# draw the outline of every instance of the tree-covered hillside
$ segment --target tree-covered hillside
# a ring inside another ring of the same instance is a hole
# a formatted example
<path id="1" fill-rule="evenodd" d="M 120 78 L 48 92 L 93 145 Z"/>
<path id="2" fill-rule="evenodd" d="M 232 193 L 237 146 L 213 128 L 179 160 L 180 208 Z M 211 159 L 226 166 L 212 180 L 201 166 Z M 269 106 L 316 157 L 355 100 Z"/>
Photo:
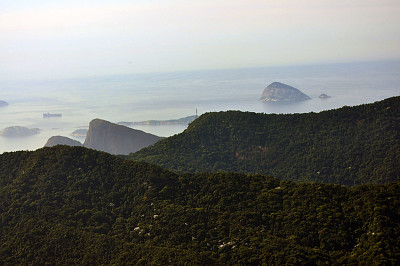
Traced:
<path id="1" fill-rule="evenodd" d="M 265 264 L 398 264 L 400 260 L 400 183 L 350 187 L 313 183 L 295 183 L 266 176 L 231 173 L 193 174 L 178 174 L 144 163 L 129 161 L 104 153 L 80 147 L 57 146 L 52 148 L 45 148 L 32 152 L 14 152 L 0 155 L 0 265 L 30 264 L 37 265 L 50 264 L 87 265 L 112 264 L 122 265 L 131 264 L 189 264 L 193 265 L 234 264 L 250 265 Z"/>
<path id="2" fill-rule="evenodd" d="M 350 185 L 370 183 L 382 183 L 400 180 L 400 97 L 394 97 L 379 102 L 353 107 L 348 107 L 316 113 L 298 114 L 261 114 L 235 111 L 208 113 L 195 120 L 183 133 L 168 138 L 138 152 L 130 155 L 131 159 L 154 163 L 168 169 L 185 172 L 215 172 L 220 171 L 269 174 L 283 179 L 297 181 L 312 181 Z"/>

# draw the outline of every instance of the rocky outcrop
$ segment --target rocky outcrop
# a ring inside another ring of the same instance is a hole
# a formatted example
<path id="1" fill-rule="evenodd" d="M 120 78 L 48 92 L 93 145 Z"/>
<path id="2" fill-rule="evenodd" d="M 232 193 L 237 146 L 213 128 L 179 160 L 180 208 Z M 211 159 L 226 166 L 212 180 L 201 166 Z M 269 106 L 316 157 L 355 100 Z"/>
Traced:
<path id="1" fill-rule="evenodd" d="M 8 103 L 4 101 L 0 100 L 0 107 L 3 107 L 8 105 Z"/>
<path id="2" fill-rule="evenodd" d="M 260 101 L 271 101 L 276 102 L 285 101 L 283 102 L 292 101 L 302 101 L 306 100 L 311 99 L 311 98 L 303 93 L 299 90 L 291 86 L 278 82 L 273 82 L 264 89 L 262 96 L 261 95 Z"/>
<path id="3" fill-rule="evenodd" d="M 79 146 L 83 146 L 81 145 L 83 144 L 78 141 L 71 139 L 67 137 L 61 136 L 54 136 L 50 138 L 49 138 L 45 145 L 45 147 L 52 147 L 58 145 Z"/>
<path id="4" fill-rule="evenodd" d="M 114 124 L 104 120 L 99 119 L 95 119 L 90 122 L 88 132 L 84 143 L 84 147 L 107 152 L 113 154 L 128 154 L 139 150 L 155 143 L 162 138 L 142 131 L 129 128 L 125 126 Z"/>
<path id="5" fill-rule="evenodd" d="M 11 126 L 13 127 L 8 127 L 0 131 L 0 136 L 7 137 L 26 137 L 38 134 L 40 131 L 40 129 L 36 128 L 31 129 L 29 128 L 18 126 Z"/>

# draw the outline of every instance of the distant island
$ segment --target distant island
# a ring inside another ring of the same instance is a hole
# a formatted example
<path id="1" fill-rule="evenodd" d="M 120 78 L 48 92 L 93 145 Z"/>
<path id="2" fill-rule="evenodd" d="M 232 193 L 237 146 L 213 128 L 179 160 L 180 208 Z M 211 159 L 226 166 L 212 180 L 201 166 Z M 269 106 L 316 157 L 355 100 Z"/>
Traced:
<path id="1" fill-rule="evenodd" d="M 194 116 L 190 116 L 178 119 L 164 120 L 150 120 L 138 122 L 124 122 L 124 121 L 117 123 L 120 125 L 128 126 L 141 125 L 165 125 L 188 124 L 195 120 L 195 119 L 199 117 L 196 115 L 192 115 Z"/>
<path id="2" fill-rule="evenodd" d="M 322 93 L 319 97 L 319 98 L 324 99 L 331 98 L 331 96 L 326 95 L 328 94 Z"/>
<path id="3" fill-rule="evenodd" d="M 86 137 L 86 135 L 88 131 L 88 129 L 78 129 L 74 131 L 69 135 L 76 137 L 84 137 L 82 138 Z"/>
<path id="4" fill-rule="evenodd" d="M 0 107 L 3 107 L 8 105 L 9 104 L 5 101 L 0 100 Z"/>
<path id="5" fill-rule="evenodd" d="M 303 93 L 299 90 L 291 86 L 278 82 L 273 82 L 265 88 L 260 99 L 260 101 L 271 102 L 283 102 L 298 101 L 302 101 L 311 99 L 310 97 Z"/>
<path id="6" fill-rule="evenodd" d="M 26 137 L 38 134 L 40 131 L 40 129 L 36 128 L 34 128 L 32 129 L 20 126 L 11 126 L 13 127 L 8 127 L 0 131 L 0 136 L 7 137 Z"/>

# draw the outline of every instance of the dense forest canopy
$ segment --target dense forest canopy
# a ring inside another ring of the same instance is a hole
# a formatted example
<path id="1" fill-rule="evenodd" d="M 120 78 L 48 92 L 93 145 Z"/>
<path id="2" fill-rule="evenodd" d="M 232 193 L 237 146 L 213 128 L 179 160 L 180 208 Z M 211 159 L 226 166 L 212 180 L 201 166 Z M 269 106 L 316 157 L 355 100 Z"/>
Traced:
<path id="1" fill-rule="evenodd" d="M 350 187 L 334 184 L 296 183 L 267 176 L 232 173 L 179 174 L 145 163 L 126 160 L 104 153 L 80 147 L 57 146 L 30 152 L 13 152 L 0 155 L 0 264 L 10 265 L 21 264 L 91 264 L 195 264 L 199 265 L 226 264 L 254 265 L 259 264 L 398 264 L 400 260 L 400 216 L 400 182 Z M 186 134 L 196 130 L 204 120 L 200 119 Z M 381 180 L 386 180 L 387 176 L 380 176 Z"/>
<path id="2" fill-rule="evenodd" d="M 130 155 L 131 159 L 153 163 L 168 169 L 184 172 L 234 172 L 267 174 L 283 179 L 295 181 L 311 181 L 349 185 L 392 182 L 400 180 L 400 97 L 394 97 L 376 103 L 325 111 L 318 113 L 294 114 L 260 114 L 248 112 L 232 111 L 205 114 L 191 123 L 183 133 L 168 138 L 140 151 Z"/>

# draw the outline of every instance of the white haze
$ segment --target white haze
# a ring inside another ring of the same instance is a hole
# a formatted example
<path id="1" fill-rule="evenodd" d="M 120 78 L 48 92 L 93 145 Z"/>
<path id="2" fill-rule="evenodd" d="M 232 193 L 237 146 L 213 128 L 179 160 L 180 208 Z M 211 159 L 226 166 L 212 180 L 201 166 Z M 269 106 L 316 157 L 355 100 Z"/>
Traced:
<path id="1" fill-rule="evenodd" d="M 400 1 L 396 0 L 323 0 L 289 0 L 283 1 L 261 0 L 224 0 L 112 1 L 46 1 L 0 0 L 0 80 L 74 78 L 74 77 L 190 70 L 324 63 L 394 59 L 400 59 Z"/>

